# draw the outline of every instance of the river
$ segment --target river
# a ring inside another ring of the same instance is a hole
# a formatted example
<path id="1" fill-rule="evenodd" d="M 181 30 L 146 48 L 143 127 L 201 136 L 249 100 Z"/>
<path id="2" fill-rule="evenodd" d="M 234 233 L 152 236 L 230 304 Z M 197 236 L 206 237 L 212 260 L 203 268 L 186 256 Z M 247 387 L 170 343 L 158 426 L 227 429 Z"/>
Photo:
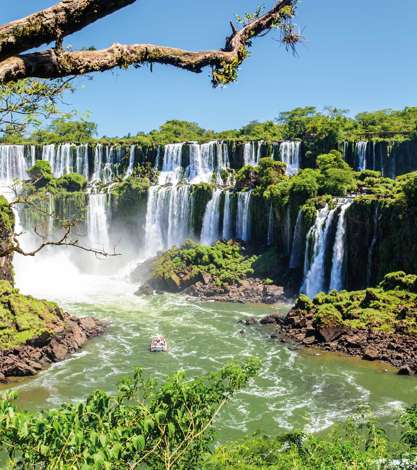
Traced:
<path id="1" fill-rule="evenodd" d="M 114 392 L 118 380 L 138 366 L 144 367 L 147 374 L 161 378 L 180 369 L 193 376 L 218 369 L 229 361 L 251 356 L 260 357 L 263 365 L 259 376 L 226 407 L 218 421 L 219 439 L 232 439 L 257 430 L 272 434 L 295 429 L 320 432 L 336 421 L 345 419 L 363 405 L 369 405 L 374 412 L 388 423 L 401 407 L 411 404 L 416 400 L 417 382 L 415 378 L 397 376 L 388 366 L 311 350 L 297 350 L 270 339 L 270 331 L 264 327 L 244 327 L 237 321 L 247 316 L 261 317 L 278 308 L 284 313 L 289 307 L 285 305 L 279 307 L 215 303 L 201 303 L 173 295 L 158 295 L 146 298 L 133 295 L 137 286 L 130 284 L 123 275 L 103 276 L 82 274 L 69 260 L 65 252 L 38 256 L 33 259 L 16 257 L 16 283 L 23 293 L 57 301 L 70 313 L 76 315 L 90 315 L 108 321 L 108 329 L 102 337 L 91 340 L 86 347 L 66 361 L 54 365 L 34 378 L 26 379 L 3 388 L 14 388 L 19 392 L 21 405 L 30 409 L 54 407 L 65 401 L 76 401 L 84 398 L 98 387 Z M 156 334 L 165 335 L 169 344 L 169 353 L 153 354 L 148 352 L 149 339 Z"/>

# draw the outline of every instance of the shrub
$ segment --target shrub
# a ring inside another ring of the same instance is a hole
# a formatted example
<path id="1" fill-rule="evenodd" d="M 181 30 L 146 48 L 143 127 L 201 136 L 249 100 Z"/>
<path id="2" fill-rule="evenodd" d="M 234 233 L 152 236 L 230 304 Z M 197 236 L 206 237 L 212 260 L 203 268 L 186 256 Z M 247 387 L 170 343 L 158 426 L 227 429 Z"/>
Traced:
<path id="1" fill-rule="evenodd" d="M 43 160 L 39 160 L 28 170 L 28 174 L 30 178 L 32 183 L 36 189 L 40 189 L 45 187 L 49 185 L 54 179 L 51 168 L 50 163 Z"/>
<path id="2" fill-rule="evenodd" d="M 79 192 L 85 189 L 87 185 L 87 181 L 85 177 L 77 173 L 70 173 L 57 179 L 56 184 L 57 188 L 69 192 Z"/>

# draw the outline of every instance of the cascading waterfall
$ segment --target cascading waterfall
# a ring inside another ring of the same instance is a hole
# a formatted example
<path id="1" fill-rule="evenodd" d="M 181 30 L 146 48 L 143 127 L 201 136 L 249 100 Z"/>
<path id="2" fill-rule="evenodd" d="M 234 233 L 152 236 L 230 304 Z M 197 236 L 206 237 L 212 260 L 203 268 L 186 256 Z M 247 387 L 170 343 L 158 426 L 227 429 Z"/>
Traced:
<path id="1" fill-rule="evenodd" d="M 54 177 L 58 178 L 74 171 L 72 160 L 72 151 L 71 153 L 72 145 L 67 143 L 56 145 L 54 144 L 44 145 L 42 151 L 42 160 L 48 161 L 51 167 L 52 172 Z"/>
<path id="2" fill-rule="evenodd" d="M 280 160 L 287 165 L 286 171 L 287 175 L 291 176 L 297 174 L 300 168 L 300 154 L 301 142 L 295 141 L 286 141 L 281 143 L 279 148 L 280 154 Z"/>
<path id="3" fill-rule="evenodd" d="M 207 204 L 203 220 L 201 236 L 200 241 L 204 244 L 210 245 L 219 239 L 220 235 L 220 204 L 222 192 L 220 189 L 216 189 L 213 193 L 211 200 Z"/>
<path id="4" fill-rule="evenodd" d="M 231 216 L 232 218 L 231 210 L 230 197 L 230 193 L 229 191 L 225 191 L 224 196 L 224 201 L 223 220 L 222 239 L 224 240 L 228 240 L 232 238 L 232 225 Z"/>
<path id="5" fill-rule="evenodd" d="M 306 244 L 304 270 L 304 282 L 301 291 L 311 298 L 315 297 L 318 293 L 324 290 L 325 274 L 325 259 L 328 237 L 336 209 L 330 209 L 327 205 L 318 212 L 315 224 L 309 231 L 307 235 Z"/>
<path id="6" fill-rule="evenodd" d="M 251 236 L 251 215 L 250 211 L 251 191 L 241 192 L 237 194 L 237 208 L 236 231 L 236 237 L 243 241 L 249 241 Z"/>
<path id="7" fill-rule="evenodd" d="M 190 236 L 190 218 L 191 212 L 190 195 L 190 187 L 187 185 L 177 185 L 175 186 L 154 186 L 149 189 L 148 196 L 145 227 L 145 256 L 150 257 L 156 255 L 159 251 L 167 249 L 175 245 L 179 246 Z"/>
<path id="8" fill-rule="evenodd" d="M 129 163 L 128 168 L 126 172 L 126 177 L 130 176 L 133 172 L 134 165 L 135 159 L 135 150 L 136 146 L 135 145 L 131 145 L 130 147 L 129 156 Z M 156 166 L 158 163 L 157 161 Z"/>
<path id="9" fill-rule="evenodd" d="M 82 175 L 87 179 L 89 178 L 88 152 L 88 144 L 81 144 L 76 147 L 76 172 Z"/>
<path id="10" fill-rule="evenodd" d="M 163 162 L 160 174 L 158 183 L 159 185 L 172 184 L 176 184 L 180 181 L 182 173 L 182 168 L 181 164 L 182 160 L 182 155 L 183 143 L 177 143 L 173 144 L 166 144 L 164 151 Z"/>
<path id="11" fill-rule="evenodd" d="M 259 142 L 258 144 L 258 148 L 256 148 L 256 143 L 254 142 L 248 142 L 244 144 L 243 153 L 243 157 L 244 165 L 249 165 L 254 166 L 258 165 L 260 156 L 260 152 L 261 146 Z"/>
<path id="12" fill-rule="evenodd" d="M 91 248 L 102 250 L 106 252 L 110 252 L 110 242 L 108 228 L 107 205 L 107 199 L 108 195 L 104 193 L 90 193 L 88 199 L 87 222 L 87 226 L 88 238 Z"/>
<path id="13" fill-rule="evenodd" d="M 332 265 L 329 290 L 342 290 L 344 284 L 343 280 L 344 272 L 345 248 L 346 228 L 346 212 L 352 203 L 352 200 L 347 200 L 342 203 L 338 216 L 338 220 L 333 252 Z"/>
<path id="14" fill-rule="evenodd" d="M 296 269 L 302 266 L 303 245 L 304 241 L 303 236 L 303 218 L 301 208 L 298 212 L 296 222 L 294 229 L 293 239 L 292 244 L 289 266 L 290 269 Z"/>
<path id="15" fill-rule="evenodd" d="M 362 171 L 366 169 L 367 167 L 366 157 L 367 153 L 367 148 L 368 142 L 364 141 L 360 141 L 362 142 L 357 142 L 355 146 L 355 152 L 357 160 L 357 169 L 358 171 Z"/>
<path id="16" fill-rule="evenodd" d="M 25 158 L 23 145 L 0 145 L 0 186 L 11 186 L 16 179 L 23 180 L 27 178 L 27 164 Z"/>

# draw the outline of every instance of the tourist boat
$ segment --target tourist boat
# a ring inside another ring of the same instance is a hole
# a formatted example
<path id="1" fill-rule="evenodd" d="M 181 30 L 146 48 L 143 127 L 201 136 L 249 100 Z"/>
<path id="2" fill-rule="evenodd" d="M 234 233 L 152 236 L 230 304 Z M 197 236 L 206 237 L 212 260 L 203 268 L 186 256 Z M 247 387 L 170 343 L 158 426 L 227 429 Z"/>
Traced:
<path id="1" fill-rule="evenodd" d="M 154 337 L 151 342 L 149 348 L 150 352 L 165 352 L 169 349 L 168 348 L 166 340 L 162 335 L 157 335 L 159 336 Z"/>

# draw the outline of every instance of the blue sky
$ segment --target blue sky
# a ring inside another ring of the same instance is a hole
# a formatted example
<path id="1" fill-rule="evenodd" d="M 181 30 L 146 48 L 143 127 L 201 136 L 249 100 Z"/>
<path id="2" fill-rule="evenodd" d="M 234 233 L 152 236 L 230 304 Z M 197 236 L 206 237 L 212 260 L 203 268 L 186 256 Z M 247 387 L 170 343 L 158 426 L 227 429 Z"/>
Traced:
<path id="1" fill-rule="evenodd" d="M 151 130 L 169 119 L 185 119 L 197 122 L 204 127 L 217 130 L 240 127 L 250 121 L 272 119 L 281 112 L 297 106 L 314 105 L 321 108 L 329 104 L 348 109 L 354 114 L 361 111 L 417 105 L 417 30 L 415 23 L 417 16 L 417 0 L 352 0 L 348 2 L 331 0 L 301 0 L 296 21 L 305 36 L 305 41 L 298 49 L 298 56 L 294 57 L 275 41 L 273 35 L 256 40 L 250 57 L 241 69 L 238 82 L 223 89 L 211 89 L 209 70 L 197 75 L 164 66 L 154 66 L 153 73 L 146 67 L 136 70 L 108 72 L 95 75 L 93 80 L 81 80 L 77 92 L 66 99 L 79 111 L 91 111 L 91 118 L 99 124 L 99 134 L 112 136 Z M 134 4 L 94 24 L 66 39 L 66 44 L 75 47 L 106 47 L 114 42 L 125 43 L 151 42 L 197 50 L 221 47 L 229 31 L 228 22 L 236 14 L 255 10 L 260 0 L 139 0 Z M 1 0 L 1 22 L 6 22 L 56 3 L 52 0 Z M 261 1 L 268 7 L 272 0 Z"/>

